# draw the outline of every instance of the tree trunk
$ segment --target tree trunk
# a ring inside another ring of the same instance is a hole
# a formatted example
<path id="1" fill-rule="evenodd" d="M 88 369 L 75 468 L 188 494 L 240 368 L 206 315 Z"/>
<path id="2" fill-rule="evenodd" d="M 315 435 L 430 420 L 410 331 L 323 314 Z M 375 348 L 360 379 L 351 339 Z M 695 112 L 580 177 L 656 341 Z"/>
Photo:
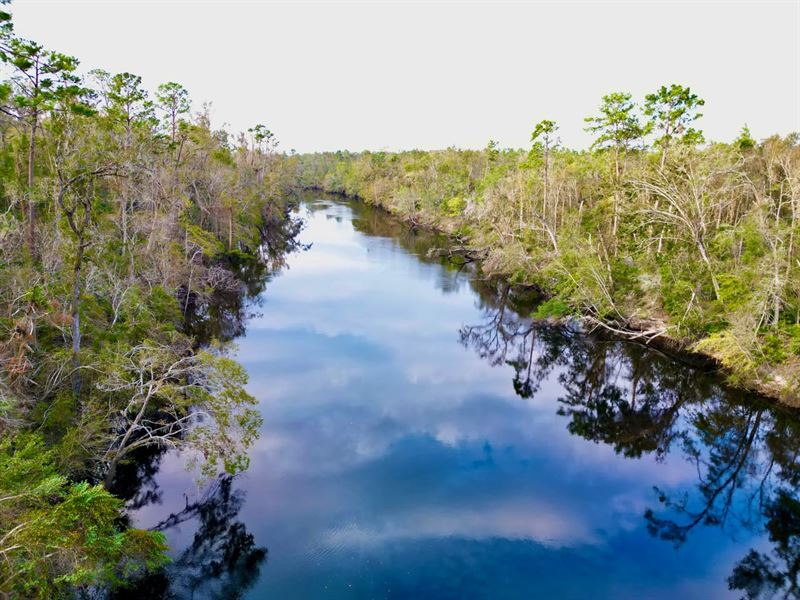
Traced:
<path id="1" fill-rule="evenodd" d="M 72 315 L 72 354 L 73 374 L 72 378 L 73 394 L 76 399 L 80 398 L 82 382 L 80 371 L 80 356 L 81 340 L 80 317 L 81 277 L 82 269 L 82 260 L 85 246 L 82 238 L 79 238 L 77 253 L 74 265 Z"/>
<path id="2" fill-rule="evenodd" d="M 548 198 L 548 192 L 549 160 L 549 145 L 546 139 L 545 143 L 544 160 L 543 196 L 543 208 L 542 212 L 545 216 L 547 212 Z"/>
<path id="3" fill-rule="evenodd" d="M 121 217 L 122 243 L 122 254 L 124 255 L 127 250 L 128 238 L 127 215 L 128 205 L 126 189 L 121 195 L 120 201 L 121 209 L 120 215 Z"/>
<path id="4" fill-rule="evenodd" d="M 116 453 L 110 463 L 104 481 L 104 486 L 107 490 L 113 482 L 117 466 L 122 457 L 125 456 L 127 444 L 132 434 L 145 414 L 151 396 L 147 395 L 144 400 L 140 409 L 133 421 L 129 426 L 120 443 Z"/>
<path id="5" fill-rule="evenodd" d="M 27 200 L 27 237 L 28 249 L 31 257 L 36 257 L 36 211 L 35 200 L 33 196 L 34 174 L 34 167 L 36 144 L 36 136 L 38 125 L 38 111 L 33 110 L 28 151 L 27 188 L 28 195 Z"/>
<path id="6" fill-rule="evenodd" d="M 231 207 L 230 210 L 229 215 L 228 248 L 229 251 L 232 250 L 232 225 L 233 211 L 233 207 Z"/>
<path id="7" fill-rule="evenodd" d="M 613 215 L 612 236 L 615 240 L 614 253 L 616 256 L 616 238 L 618 229 L 619 213 L 619 190 L 620 176 L 619 153 L 619 148 L 615 146 L 614 162 L 615 168 L 614 193 L 613 197 L 614 201 L 613 210 Z"/>
<path id="8" fill-rule="evenodd" d="M 127 217 L 128 205 L 128 193 L 127 184 L 123 182 L 122 187 L 122 191 L 120 200 L 121 208 L 121 226 L 123 241 L 123 256 L 127 250 L 128 238 L 128 221 Z M 131 144 L 132 130 L 132 119 L 129 113 L 126 120 L 126 129 L 123 149 L 125 152 L 127 162 L 129 149 Z"/>
<path id="9" fill-rule="evenodd" d="M 781 269 L 781 265 L 778 260 L 778 256 L 776 254 L 774 261 L 774 270 L 773 283 L 774 287 L 773 306 L 773 316 L 771 325 L 774 329 L 778 326 L 782 301 L 781 299 L 783 286 L 780 273 Z"/>
<path id="10" fill-rule="evenodd" d="M 716 299 L 721 302 L 720 288 L 714 273 L 711 262 L 706 250 L 704 243 L 701 238 L 696 238 L 695 241 L 697 247 L 703 261 L 706 266 L 711 279 Z"/>
<path id="11" fill-rule="evenodd" d="M 667 159 L 667 151 L 672 134 L 672 130 L 671 123 L 667 122 L 664 133 L 663 141 L 662 146 L 662 151 L 660 163 L 660 169 L 663 170 Z"/>

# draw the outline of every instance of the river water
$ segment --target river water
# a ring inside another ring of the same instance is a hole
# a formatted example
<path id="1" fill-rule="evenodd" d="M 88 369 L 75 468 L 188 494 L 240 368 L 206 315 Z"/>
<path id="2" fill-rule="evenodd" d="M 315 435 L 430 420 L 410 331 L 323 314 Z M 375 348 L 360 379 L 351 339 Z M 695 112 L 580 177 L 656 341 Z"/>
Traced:
<path id="1" fill-rule="evenodd" d="M 429 253 L 444 242 L 431 234 L 411 231 L 378 210 L 341 199 L 309 196 L 300 207 L 307 224 L 301 239 L 312 248 L 294 254 L 247 309 L 236 356 L 250 374 L 249 390 L 258 400 L 265 421 L 246 474 L 199 489 L 180 456 L 167 454 L 140 468 L 137 494 L 130 502 L 133 523 L 163 530 L 173 550 L 173 566 L 131 593 L 140 597 L 219 598 L 718 598 L 743 596 L 742 587 L 769 595 L 794 584 L 800 567 L 798 498 L 800 427 L 793 413 L 722 385 L 719 379 L 648 349 L 530 320 L 537 296 Z"/>

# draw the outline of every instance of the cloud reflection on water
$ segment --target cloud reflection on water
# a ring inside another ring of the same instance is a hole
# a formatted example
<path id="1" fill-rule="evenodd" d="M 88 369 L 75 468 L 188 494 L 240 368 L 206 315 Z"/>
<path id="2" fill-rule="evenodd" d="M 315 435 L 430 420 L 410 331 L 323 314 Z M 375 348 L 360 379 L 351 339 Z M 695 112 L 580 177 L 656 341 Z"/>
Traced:
<path id="1" fill-rule="evenodd" d="M 553 595 L 561 597 L 722 597 L 728 595 L 725 579 L 753 536 L 743 529 L 735 543 L 719 529 L 703 528 L 678 550 L 649 535 L 642 514 L 656 502 L 653 486 L 675 491 L 693 486 L 698 472 L 680 453 L 625 459 L 608 444 L 591 442 L 568 431 L 566 418 L 558 413 L 568 366 L 554 365 L 531 398 L 519 398 L 510 384 L 515 370 L 503 362 L 495 366 L 458 341 L 461 327 L 481 321 L 484 303 L 470 286 L 467 273 L 455 274 L 436 262 L 419 260 L 390 235 L 370 235 L 354 230 L 349 205 L 327 203 L 310 210 L 303 241 L 315 243 L 310 251 L 290 257 L 290 269 L 269 284 L 260 316 L 247 324 L 247 335 L 239 340 L 239 358 L 250 374 L 249 390 L 259 399 L 264 418 L 263 435 L 252 452 L 252 469 L 235 483 L 246 495 L 239 517 L 259 543 L 269 546 L 269 559 L 248 597 L 349 597 L 397 596 L 522 598 Z M 182 491 L 191 489 L 191 476 L 178 470 L 179 458 L 168 456 L 160 474 L 165 504 L 141 508 L 136 518 L 143 525 L 180 506 Z M 180 543 L 189 534 L 177 532 L 172 539 Z"/>

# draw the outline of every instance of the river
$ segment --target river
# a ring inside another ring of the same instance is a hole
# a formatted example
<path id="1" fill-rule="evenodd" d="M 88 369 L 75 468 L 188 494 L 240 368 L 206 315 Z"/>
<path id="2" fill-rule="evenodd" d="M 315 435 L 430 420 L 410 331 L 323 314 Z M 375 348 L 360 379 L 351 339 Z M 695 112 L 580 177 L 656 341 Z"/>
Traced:
<path id="1" fill-rule="evenodd" d="M 265 421 L 246 474 L 199 489 L 183 457 L 168 453 L 139 468 L 136 494 L 128 501 L 134 525 L 160 528 L 173 548 L 173 566 L 129 594 L 181 598 L 721 598 L 742 596 L 728 584 L 768 592 L 794 584 L 800 564 L 797 538 L 800 426 L 793 412 L 723 385 L 719 378 L 640 346 L 529 319 L 537 294 L 429 253 L 444 242 L 435 235 L 411 230 L 377 209 L 341 199 L 311 195 L 300 206 L 307 225 L 301 236 L 310 249 L 295 253 L 244 311 L 236 356 L 249 372 L 249 390 L 258 400 Z"/>

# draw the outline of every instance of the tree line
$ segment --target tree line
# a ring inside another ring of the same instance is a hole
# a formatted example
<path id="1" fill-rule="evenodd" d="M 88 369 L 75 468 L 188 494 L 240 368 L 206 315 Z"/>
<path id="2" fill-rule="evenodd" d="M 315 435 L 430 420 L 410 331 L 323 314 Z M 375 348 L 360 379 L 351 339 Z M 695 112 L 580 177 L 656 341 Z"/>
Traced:
<path id="1" fill-rule="evenodd" d="M 16 35 L 9 11 L 0 10 L 0 57 L 3 77 L 0 83 L 0 597 L 55 598 L 82 588 L 121 584 L 165 563 L 165 542 L 162 534 L 127 528 L 122 517 L 122 501 L 112 494 L 117 470 L 144 448 L 180 448 L 192 453 L 203 473 L 237 472 L 247 467 L 247 450 L 257 435 L 261 419 L 245 389 L 246 373 L 230 356 L 224 341 L 191 336 L 191 314 L 202 314 L 220 291 L 241 294 L 244 286 L 236 276 L 254 264 L 275 267 L 292 247 L 299 226 L 283 193 L 289 184 L 274 134 L 261 123 L 237 137 L 211 126 L 208 105 L 193 114 L 188 91 L 177 82 L 162 83 L 152 95 L 136 74 L 94 70 L 82 76 L 77 59 Z"/>
<path id="2" fill-rule="evenodd" d="M 587 323 L 647 341 L 660 337 L 714 357 L 728 369 L 732 382 L 757 388 L 792 403 L 798 400 L 800 368 L 800 265 L 796 238 L 800 213 L 800 151 L 797 134 L 754 140 L 746 125 L 731 143 L 706 142 L 698 124 L 705 101 L 689 88 L 675 84 L 659 88 L 638 102 L 627 92 L 605 94 L 596 114 L 586 118 L 585 127 L 595 137 L 590 149 L 579 151 L 561 147 L 556 122 L 544 119 L 535 126 L 528 149 L 503 149 L 493 140 L 482 150 L 460 150 L 310 154 L 292 158 L 300 185 L 361 197 L 411 221 L 447 230 L 483 261 L 484 269 L 509 275 L 513 281 L 537 285 L 551 297 L 539 310 L 539 316 L 578 316 Z"/>

